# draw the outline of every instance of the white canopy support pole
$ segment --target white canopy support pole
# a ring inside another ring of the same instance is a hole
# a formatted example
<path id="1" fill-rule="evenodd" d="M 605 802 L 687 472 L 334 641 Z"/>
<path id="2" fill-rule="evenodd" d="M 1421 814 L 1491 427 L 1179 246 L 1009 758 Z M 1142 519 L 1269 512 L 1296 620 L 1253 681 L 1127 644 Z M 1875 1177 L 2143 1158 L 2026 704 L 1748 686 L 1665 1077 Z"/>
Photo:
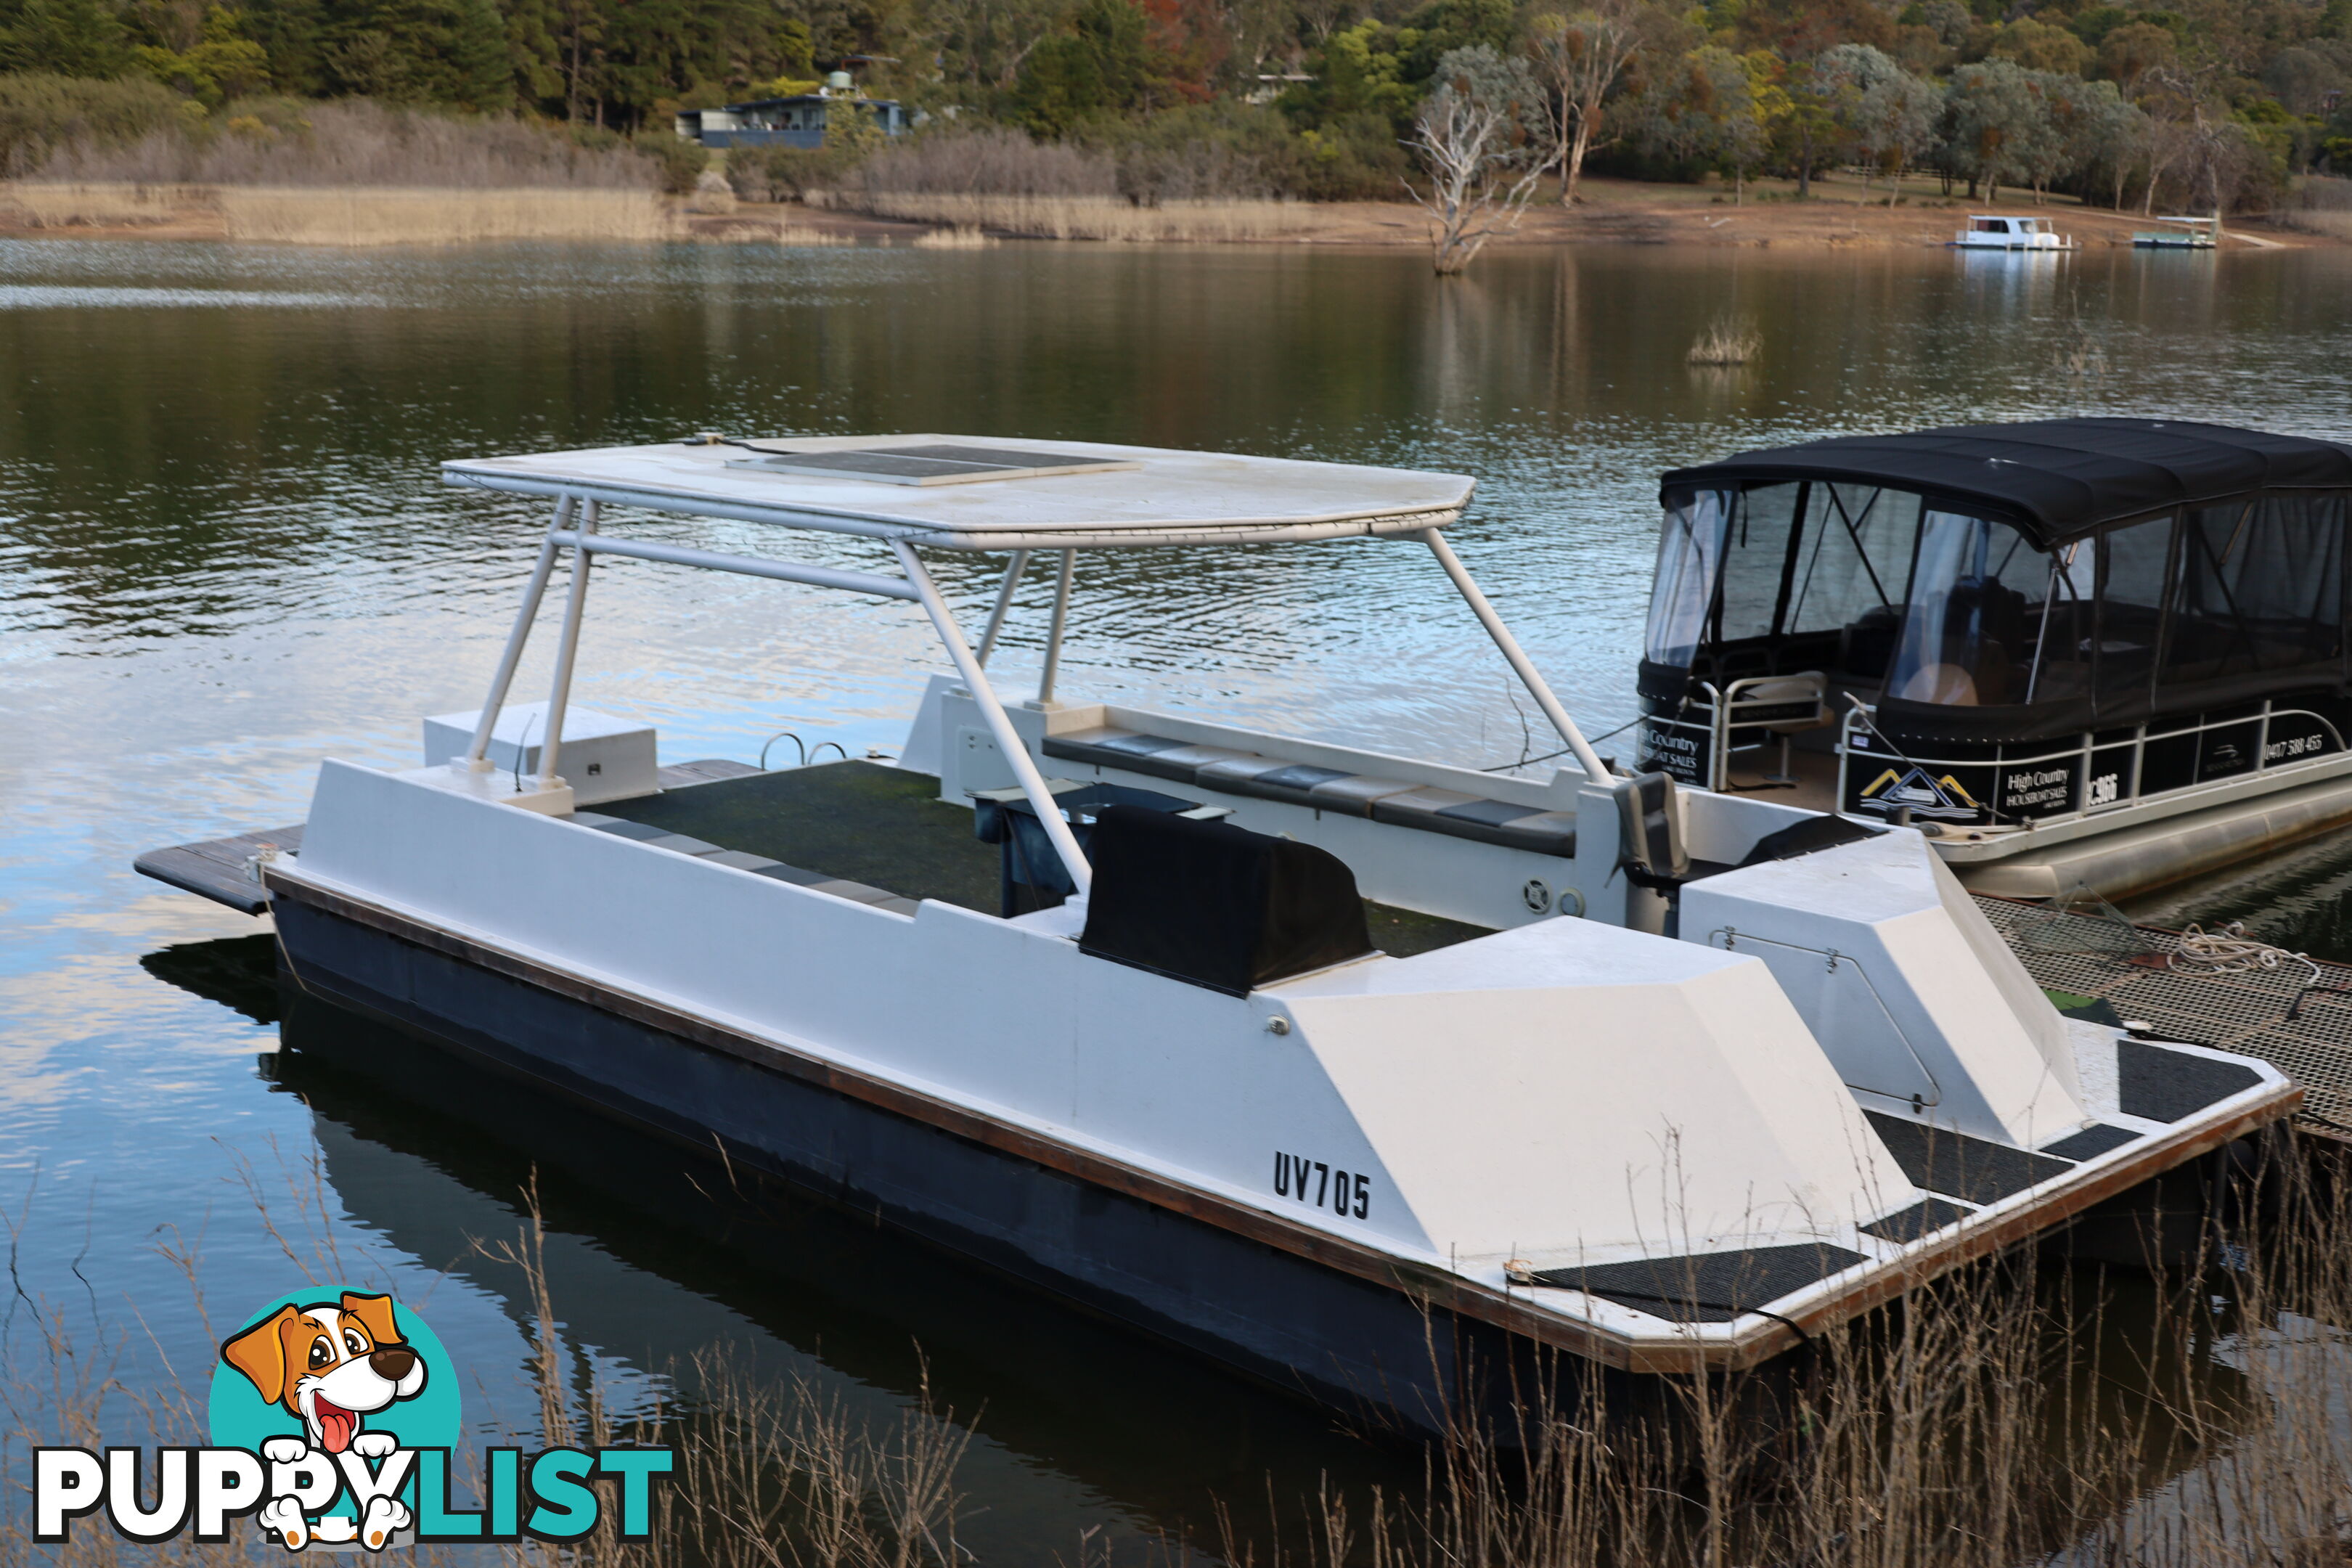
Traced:
<path id="1" fill-rule="evenodd" d="M 574 567 L 547 710 L 545 732 L 542 738 L 539 786 L 545 791 L 555 787 L 565 712 L 584 610 L 584 601 L 593 556 L 584 545 L 585 536 L 594 533 L 599 521 L 600 503 L 592 500 L 583 504 L 579 530 L 583 543 L 574 551 Z"/>
<path id="2" fill-rule="evenodd" d="M 1032 552 L 1024 549 L 1013 552 L 976 653 L 976 662 L 984 667 L 992 652 L 1008 612 L 1020 578 L 1025 570 Z"/>
<path id="3" fill-rule="evenodd" d="M 464 759 L 467 771 L 477 773 L 492 771 L 487 750 L 551 577 L 558 549 L 555 535 L 567 530 L 577 503 L 570 495 L 560 499 L 527 586 L 512 628 L 478 717 L 477 728 Z"/>
<path id="4" fill-rule="evenodd" d="M 989 724 L 992 734 L 1082 897 L 1091 889 L 1091 868 L 1039 771 L 929 574 L 912 547 L 902 539 L 893 539 L 892 547 L 960 675 Z"/>
<path id="5" fill-rule="evenodd" d="M 1053 702 L 1067 611 L 1074 580 L 1075 550 L 1063 550 L 1056 591 L 1051 616 L 1048 642 L 1041 671 L 1037 702 L 1042 705 Z"/>
<path id="6" fill-rule="evenodd" d="M 1610 775 L 1591 746 L 1436 529 L 1424 530 L 1422 535 L 1467 605 L 1477 616 L 1502 654 L 1560 736 L 1593 784 L 1605 788 L 1611 786 Z"/>

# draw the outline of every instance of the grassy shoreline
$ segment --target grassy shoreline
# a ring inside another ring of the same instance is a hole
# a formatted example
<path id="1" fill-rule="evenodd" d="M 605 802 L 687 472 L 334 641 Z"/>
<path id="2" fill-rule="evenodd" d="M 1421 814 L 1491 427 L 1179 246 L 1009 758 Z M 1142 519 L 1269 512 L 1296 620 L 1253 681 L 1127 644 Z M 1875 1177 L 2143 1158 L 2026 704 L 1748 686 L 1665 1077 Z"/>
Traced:
<path id="1" fill-rule="evenodd" d="M 0 181 L 0 237 L 194 239 L 355 247 L 517 240 L 697 241 L 794 245 L 940 244 L 942 235 L 1129 244 L 1277 244 L 1421 248 L 1428 243 L 1427 216 L 1409 202 L 1178 201 L 1140 206 L 1115 197 L 820 192 L 811 203 L 751 203 L 618 188 L 261 185 L 89 180 Z M 1974 210 L 2047 216 L 2087 248 L 2126 245 L 2147 218 L 2063 202 L 1968 202 L 1927 178 L 1906 183 L 1899 206 L 1853 181 L 1816 180 L 1817 195 L 1801 203 L 1770 182 L 1750 184 L 1741 200 L 1713 187 L 1587 180 L 1586 201 L 1571 210 L 1539 201 L 1503 245 L 1624 244 L 1804 248 L 1941 247 Z M 2304 214 L 2300 229 L 2244 217 L 2229 231 L 2231 248 L 2294 247 L 2352 242 L 2352 222 L 2339 235 L 2311 220 L 2352 215 Z"/>

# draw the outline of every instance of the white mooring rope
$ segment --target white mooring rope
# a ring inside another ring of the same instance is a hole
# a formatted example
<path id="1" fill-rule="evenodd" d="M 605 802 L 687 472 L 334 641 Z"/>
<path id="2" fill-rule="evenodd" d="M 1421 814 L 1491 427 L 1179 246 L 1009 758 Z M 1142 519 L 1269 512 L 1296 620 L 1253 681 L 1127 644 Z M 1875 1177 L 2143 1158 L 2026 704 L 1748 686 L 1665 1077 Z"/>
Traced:
<path id="1" fill-rule="evenodd" d="M 2319 965 L 2305 955 L 2246 936 L 2242 921 L 2232 921 L 2210 933 L 2195 923 L 2188 926 L 2181 933 L 2178 949 L 2167 957 L 2168 967 L 2182 973 L 2210 976 L 2276 971 L 2291 962 L 2303 963 L 2309 972 L 2307 984 L 2315 984 L 2323 975 Z"/>

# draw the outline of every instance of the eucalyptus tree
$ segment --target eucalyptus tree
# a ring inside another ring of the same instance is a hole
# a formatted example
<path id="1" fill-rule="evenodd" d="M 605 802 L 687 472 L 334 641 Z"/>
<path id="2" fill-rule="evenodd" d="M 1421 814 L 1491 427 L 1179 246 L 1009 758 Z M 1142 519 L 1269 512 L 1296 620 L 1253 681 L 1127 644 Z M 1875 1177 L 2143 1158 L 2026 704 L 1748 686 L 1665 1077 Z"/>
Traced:
<path id="1" fill-rule="evenodd" d="M 1463 272 L 1490 238 L 1517 229 L 1540 180 L 1563 156 L 1564 141 L 1548 93 L 1527 63 L 1481 43 L 1450 51 L 1438 61 L 1433 89 L 1422 103 L 1405 144 L 1420 157 L 1430 179 L 1427 194 L 1407 183 L 1407 192 L 1438 221 L 1433 266 L 1441 277 Z"/>
<path id="2" fill-rule="evenodd" d="M 1577 203 L 1582 166 L 1590 151 L 1616 138 L 1600 135 L 1605 106 L 1644 43 L 1649 8 L 1637 0 L 1594 0 L 1591 5 L 1569 15 L 1547 13 L 1535 16 L 1528 26 L 1528 48 L 1536 68 L 1556 100 L 1559 118 L 1566 129 L 1560 201 L 1564 206 Z"/>
<path id="3" fill-rule="evenodd" d="M 1899 197 L 1901 175 L 1912 161 L 1934 146 L 1943 107 L 1942 94 L 1934 85 L 1908 72 L 1884 52 L 1868 45 L 1846 44 L 1823 52 L 1812 72 L 1820 89 L 1830 99 L 1845 142 L 1873 173 L 1885 170 L 1891 178 L 1890 208 Z"/>
<path id="4" fill-rule="evenodd" d="M 2078 172 L 2095 172 L 2111 184 L 2111 206 L 2121 210 L 2129 174 L 2147 153 L 2149 117 L 2125 99 L 2113 81 L 2102 81 L 2062 83 L 2058 119 L 2070 151 L 2072 167 Z"/>
<path id="5" fill-rule="evenodd" d="M 1668 163 L 1716 170 L 1734 177 L 1736 201 L 1743 195 L 1745 180 L 1763 160 L 1769 144 L 1757 98 L 1757 81 L 1747 60 L 1720 45 L 1708 44 L 1685 52 L 1669 65 L 1650 72 L 1627 106 L 1633 138 L 1644 154 Z"/>
<path id="6" fill-rule="evenodd" d="M 2060 142 L 2041 75 L 2007 61 L 1995 59 L 1960 67 L 1953 72 L 1946 91 L 1944 145 L 1957 171 L 1983 185 L 1985 201 L 1996 200 L 2000 184 L 2031 182 L 2034 171 L 2052 160 L 2051 143 Z"/>

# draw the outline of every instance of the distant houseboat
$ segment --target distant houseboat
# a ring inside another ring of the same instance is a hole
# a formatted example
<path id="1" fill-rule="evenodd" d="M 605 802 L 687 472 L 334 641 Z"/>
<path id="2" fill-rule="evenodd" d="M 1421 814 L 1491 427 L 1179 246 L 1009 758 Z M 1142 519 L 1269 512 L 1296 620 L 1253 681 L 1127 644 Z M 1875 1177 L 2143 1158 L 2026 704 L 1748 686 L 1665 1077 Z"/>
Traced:
<path id="1" fill-rule="evenodd" d="M 759 100 L 714 110 L 682 110 L 676 113 L 677 136 L 712 149 L 766 146 L 814 149 L 824 146 L 827 124 L 833 116 L 851 113 L 870 115 L 886 135 L 898 135 L 910 126 L 908 115 L 899 101 L 857 97 L 847 72 L 834 72 L 819 92 Z"/>
<path id="2" fill-rule="evenodd" d="M 2072 239 L 2053 230 L 2045 217 L 1970 215 L 1968 228 L 1956 235 L 1950 245 L 1959 248 L 2009 250 L 2070 250 L 2077 247 Z"/>
<path id="3" fill-rule="evenodd" d="M 1919 825 L 1956 872 L 1979 891 L 2047 897 L 2084 885 L 2112 897 L 2227 865 L 2352 818 L 2344 537 L 2352 497 L 2352 447 L 2179 420 L 2071 419 L 1832 439 L 1743 455 L 1664 476 L 1664 526 L 1642 673 L 1642 763 L 1713 790 L 1779 789 L 1779 797 L 1864 819 Z"/>

